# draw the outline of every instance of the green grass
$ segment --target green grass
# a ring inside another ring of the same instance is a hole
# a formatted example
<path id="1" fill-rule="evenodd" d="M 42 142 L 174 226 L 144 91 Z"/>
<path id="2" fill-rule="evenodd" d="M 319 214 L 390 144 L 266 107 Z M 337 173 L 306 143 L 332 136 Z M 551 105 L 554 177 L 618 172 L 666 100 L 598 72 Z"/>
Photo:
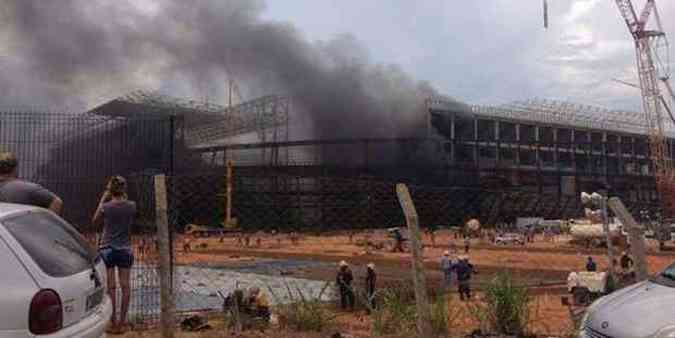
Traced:
<path id="1" fill-rule="evenodd" d="M 531 299 L 526 288 L 518 285 L 510 275 L 506 273 L 500 273 L 492 280 L 487 284 L 484 290 L 484 303 L 471 304 L 470 310 L 475 320 L 481 324 L 481 331 L 500 334 L 521 336 L 525 334 L 530 312 L 529 304 Z"/>

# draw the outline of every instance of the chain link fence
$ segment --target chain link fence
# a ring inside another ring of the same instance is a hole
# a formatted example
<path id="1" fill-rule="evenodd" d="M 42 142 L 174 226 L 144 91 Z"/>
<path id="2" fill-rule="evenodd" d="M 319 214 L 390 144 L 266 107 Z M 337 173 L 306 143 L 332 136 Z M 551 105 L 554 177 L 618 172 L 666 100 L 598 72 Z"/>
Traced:
<path id="1" fill-rule="evenodd" d="M 406 240 L 403 244 L 403 252 L 396 252 L 396 243 L 390 228 L 401 227 L 404 240 L 410 238 L 405 229 L 405 220 L 395 193 L 395 184 L 371 178 L 351 179 L 331 177 L 307 177 L 276 175 L 249 175 L 235 168 L 232 178 L 231 200 L 228 204 L 227 179 L 224 171 L 167 177 L 169 223 L 173 232 L 173 290 L 178 314 L 220 311 L 225 296 L 237 288 L 259 287 L 270 295 L 273 305 L 319 295 L 325 300 L 336 299 L 337 293 L 333 288 L 337 261 L 346 260 L 351 264 L 356 278 L 354 286 L 362 288 L 366 263 L 376 263 L 382 286 L 409 282 L 411 262 Z M 438 263 L 446 250 L 453 256 L 468 255 L 477 272 L 472 282 L 478 292 L 499 273 L 507 272 L 523 286 L 529 287 L 537 305 L 542 327 L 547 325 L 550 314 L 568 320 L 567 310 L 560 302 L 560 295 L 567 295 L 566 279 L 571 271 L 585 271 L 588 257 L 592 257 L 601 271 L 608 269 L 607 252 L 602 246 L 589 246 L 585 238 L 574 237 L 567 219 L 584 217 L 583 207 L 577 196 L 556 197 L 521 191 L 497 191 L 467 188 L 439 188 L 423 186 L 409 186 L 424 234 L 425 258 L 431 287 L 436 290 L 446 285 Z M 673 254 L 658 251 L 653 241 L 648 240 L 652 248 L 648 260 L 650 272 L 655 272 L 670 264 Z M 482 226 L 472 232 L 463 226 L 471 219 L 477 219 Z M 630 204 L 631 212 L 657 207 L 649 204 Z M 626 242 L 618 244 L 615 256 L 619 257 Z M 328 284 L 331 292 L 322 292 Z"/>

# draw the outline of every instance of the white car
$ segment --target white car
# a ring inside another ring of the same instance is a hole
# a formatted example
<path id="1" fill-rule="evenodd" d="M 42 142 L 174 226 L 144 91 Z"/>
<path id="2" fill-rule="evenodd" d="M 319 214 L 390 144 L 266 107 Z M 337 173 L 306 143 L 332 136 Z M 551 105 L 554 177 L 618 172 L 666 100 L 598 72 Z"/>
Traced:
<path id="1" fill-rule="evenodd" d="M 600 298 L 588 307 L 581 323 L 579 338 L 604 338 L 608 337 L 621 338 L 664 338 L 675 337 L 675 317 L 673 313 L 675 306 L 675 263 L 655 276 L 646 281 L 635 284 Z"/>
<path id="2" fill-rule="evenodd" d="M 495 244 L 500 245 L 511 245 L 515 244 L 520 245 L 525 245 L 525 242 L 523 236 L 513 233 L 506 233 L 508 234 L 503 234 L 496 237 L 494 241 Z"/>
<path id="3" fill-rule="evenodd" d="M 95 251 L 73 227 L 56 215 L 46 210 L 34 207 L 0 203 L 0 288 L 3 292 L 0 296 L 0 338 L 26 338 L 41 337 L 58 338 L 75 337 L 86 338 L 103 337 L 112 313 L 112 306 L 106 291 L 106 274 L 104 264 Z"/>

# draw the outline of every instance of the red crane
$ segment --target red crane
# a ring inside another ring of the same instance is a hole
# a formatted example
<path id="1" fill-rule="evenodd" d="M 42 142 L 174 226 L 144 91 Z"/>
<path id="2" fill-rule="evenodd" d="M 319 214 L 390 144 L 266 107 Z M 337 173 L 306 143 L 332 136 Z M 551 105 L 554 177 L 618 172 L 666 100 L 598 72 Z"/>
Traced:
<path id="1" fill-rule="evenodd" d="M 642 103 L 647 125 L 650 149 L 650 156 L 653 164 L 657 190 L 659 193 L 662 206 L 662 215 L 666 218 L 673 218 L 673 187 L 673 166 L 665 134 L 665 126 L 664 111 L 670 114 L 670 110 L 661 92 L 659 81 L 663 81 L 667 89 L 670 89 L 668 81 L 669 77 L 668 50 L 668 42 L 664 33 L 655 0 L 647 0 L 639 16 L 636 11 L 631 0 L 615 0 L 618 7 L 634 40 L 635 44 L 639 82 L 639 87 L 642 93 Z M 649 18 L 654 18 L 654 29 L 648 29 Z"/>

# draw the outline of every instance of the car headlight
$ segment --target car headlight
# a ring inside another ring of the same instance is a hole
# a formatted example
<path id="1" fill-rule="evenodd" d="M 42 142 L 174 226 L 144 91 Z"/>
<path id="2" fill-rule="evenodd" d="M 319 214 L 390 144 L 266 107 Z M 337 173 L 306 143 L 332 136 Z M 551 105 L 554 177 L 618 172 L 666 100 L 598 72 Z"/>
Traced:
<path id="1" fill-rule="evenodd" d="M 656 338 L 675 338 L 675 325 L 670 325 L 672 326 L 667 326 L 659 330 L 653 337 Z"/>

